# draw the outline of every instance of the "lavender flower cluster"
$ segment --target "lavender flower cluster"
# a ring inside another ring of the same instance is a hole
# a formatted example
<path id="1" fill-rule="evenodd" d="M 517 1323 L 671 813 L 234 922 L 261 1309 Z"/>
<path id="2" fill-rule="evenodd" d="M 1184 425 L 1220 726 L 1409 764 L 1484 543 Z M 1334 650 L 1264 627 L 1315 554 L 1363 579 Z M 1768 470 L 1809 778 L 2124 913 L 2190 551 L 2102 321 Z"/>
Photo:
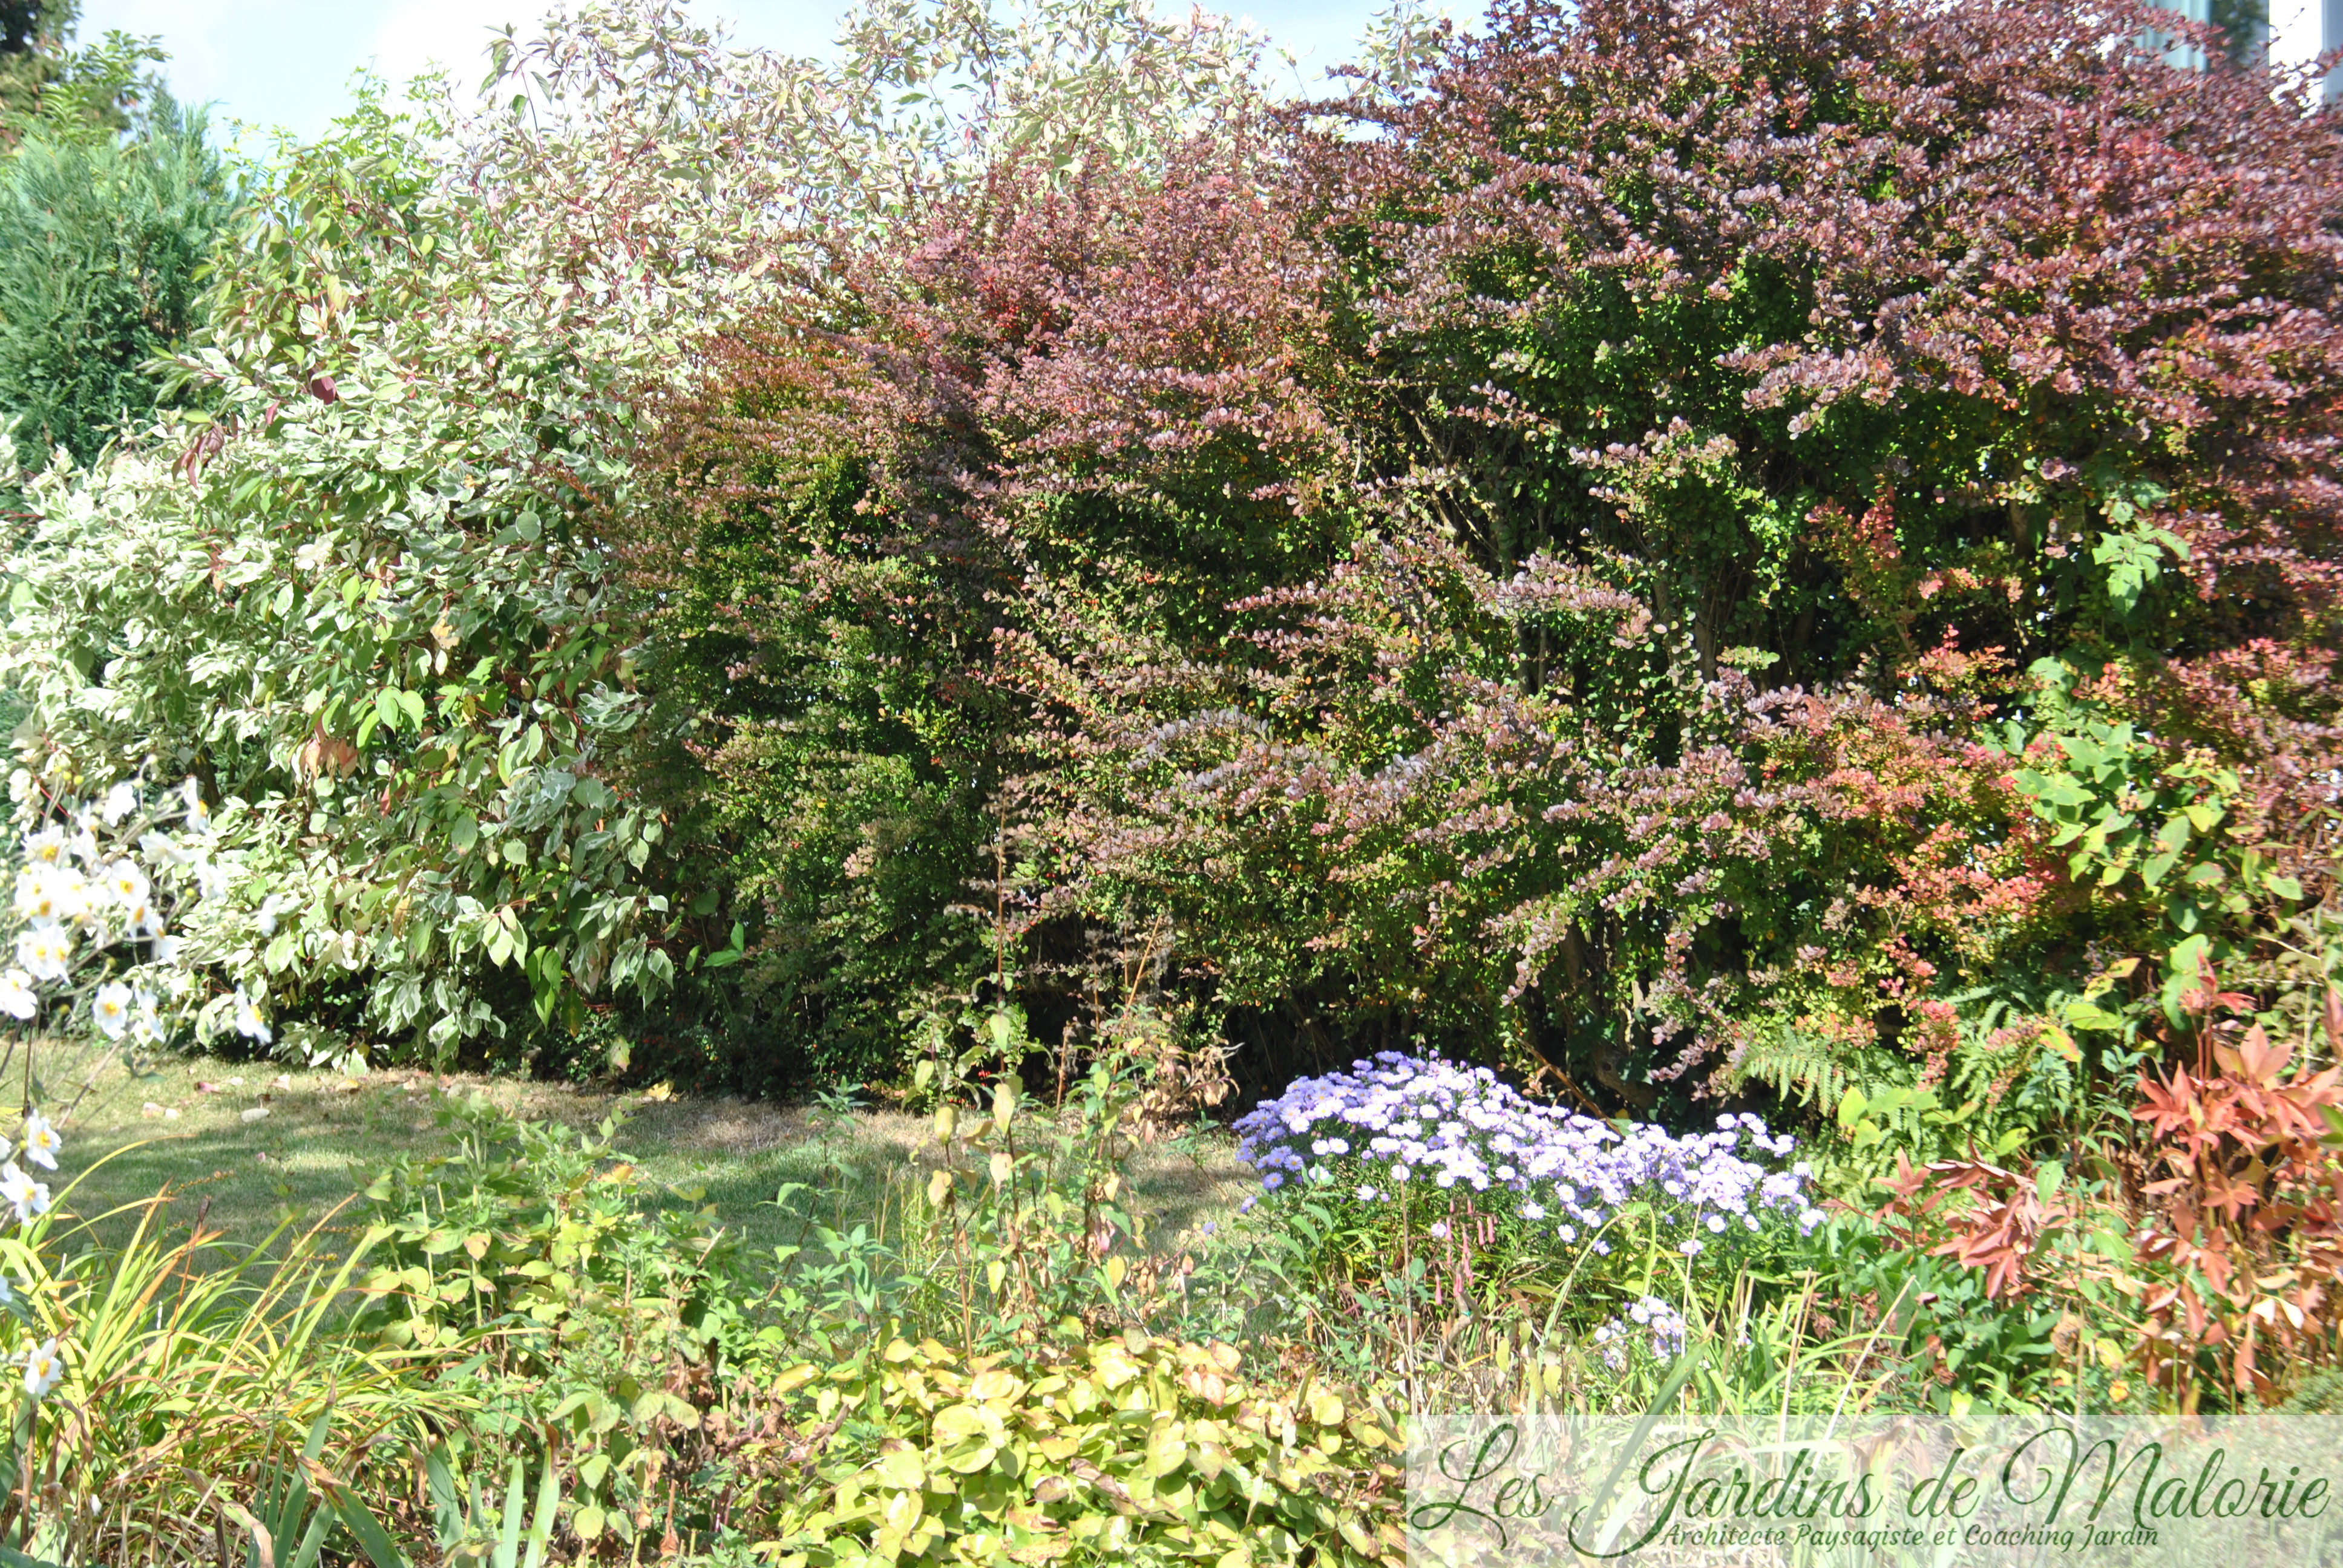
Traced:
<path id="1" fill-rule="evenodd" d="M 1606 1364 L 1614 1372 L 1625 1371 L 1628 1348 L 1639 1338 L 1647 1337 L 1650 1352 L 1655 1359 L 1666 1362 L 1684 1352 L 1688 1334 L 1688 1324 L 1679 1311 L 1664 1299 L 1646 1294 L 1632 1303 L 1624 1318 L 1614 1318 L 1596 1330 L 1594 1338 Z"/>
<path id="2" fill-rule="evenodd" d="M 1809 1168 L 1804 1161 L 1773 1171 L 1746 1156 L 1783 1157 L 1794 1152 L 1792 1139 L 1771 1135 L 1755 1115 L 1719 1116 L 1715 1131 L 1677 1137 L 1653 1124 L 1614 1125 L 1523 1099 L 1488 1070 L 1386 1051 L 1345 1071 L 1299 1081 L 1237 1121 L 1240 1155 L 1261 1172 L 1265 1192 L 1297 1181 L 1322 1187 L 1337 1183 L 1362 1204 L 1391 1204 L 1413 1187 L 1436 1200 L 1450 1193 L 1502 1194 L 1520 1218 L 1570 1245 L 1590 1237 L 1598 1254 L 1611 1249 L 1595 1232 L 1630 1201 L 1647 1201 L 1672 1232 L 1676 1251 L 1694 1258 L 1718 1235 L 1794 1221 L 1805 1234 L 1823 1220 L 1808 1196 Z"/>

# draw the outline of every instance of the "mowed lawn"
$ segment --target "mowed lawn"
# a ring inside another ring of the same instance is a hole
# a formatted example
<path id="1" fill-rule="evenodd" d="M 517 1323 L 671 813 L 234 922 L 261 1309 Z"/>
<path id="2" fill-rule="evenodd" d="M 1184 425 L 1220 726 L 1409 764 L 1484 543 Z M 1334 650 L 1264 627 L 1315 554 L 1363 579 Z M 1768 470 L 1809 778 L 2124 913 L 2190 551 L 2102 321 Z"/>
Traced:
<path id="1" fill-rule="evenodd" d="M 144 1076 L 108 1067 L 64 1127 L 67 1148 L 49 1182 L 69 1211 L 118 1239 L 135 1221 L 124 1209 L 168 1193 L 161 1223 L 182 1235 L 198 1222 L 230 1244 L 259 1245 L 281 1228 L 327 1223 L 338 1233 L 356 1233 L 330 1216 L 392 1159 L 447 1152 L 452 1143 L 434 1116 L 453 1100 L 481 1094 L 506 1111 L 590 1131 L 607 1116 L 624 1116 L 617 1146 L 680 1201 L 711 1204 L 753 1261 L 777 1245 L 803 1241 L 813 1225 L 873 1222 L 907 1168 L 936 1158 L 927 1120 L 880 1109 L 835 1117 L 812 1109 L 718 1097 L 649 1097 L 505 1079 L 390 1071 L 352 1079 L 332 1071 L 282 1071 L 276 1064 L 195 1058 L 166 1060 Z M 1136 1201 L 1159 1239 L 1226 1215 L 1254 1184 L 1222 1131 L 1207 1129 L 1139 1149 L 1127 1172 Z"/>

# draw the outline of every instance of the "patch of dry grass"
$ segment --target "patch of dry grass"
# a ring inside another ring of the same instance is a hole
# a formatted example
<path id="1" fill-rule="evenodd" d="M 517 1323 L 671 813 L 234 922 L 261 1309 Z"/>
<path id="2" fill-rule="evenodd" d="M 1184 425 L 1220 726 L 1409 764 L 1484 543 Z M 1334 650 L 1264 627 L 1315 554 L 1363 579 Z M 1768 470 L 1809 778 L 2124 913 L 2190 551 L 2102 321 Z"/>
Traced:
<path id="1" fill-rule="evenodd" d="M 752 1258 L 801 1238 L 809 1225 L 871 1217 L 887 1185 L 888 1168 L 933 1159 L 926 1121 L 886 1110 L 863 1110 L 840 1121 L 813 1109 L 717 1097 L 647 1098 L 504 1079 L 388 1072 L 351 1080 L 329 1071 L 278 1072 L 273 1064 L 195 1059 L 167 1060 L 142 1078 L 116 1066 L 100 1076 L 66 1126 L 67 1150 L 53 1186 L 79 1179 L 65 1203 L 84 1218 L 171 1191 L 170 1228 L 204 1224 L 236 1242 L 257 1243 L 286 1221 L 304 1227 L 347 1198 L 397 1155 L 434 1153 L 444 1145 L 433 1116 L 443 1094 L 481 1094 L 514 1113 L 588 1129 L 616 1112 L 628 1117 L 618 1142 L 653 1179 L 712 1203 Z M 1252 1185 L 1224 1134 L 1208 1130 L 1139 1150 L 1127 1172 L 1135 1203 L 1162 1235 L 1224 1216 Z M 784 1183 L 805 1183 L 784 1208 L 772 1201 Z"/>

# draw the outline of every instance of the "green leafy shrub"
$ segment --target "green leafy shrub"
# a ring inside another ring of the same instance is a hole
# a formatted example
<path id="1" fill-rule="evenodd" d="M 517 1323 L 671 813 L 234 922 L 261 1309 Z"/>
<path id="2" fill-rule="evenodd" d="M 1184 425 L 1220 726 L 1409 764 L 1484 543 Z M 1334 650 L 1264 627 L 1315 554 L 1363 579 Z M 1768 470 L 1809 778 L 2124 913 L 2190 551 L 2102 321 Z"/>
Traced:
<path id="1" fill-rule="evenodd" d="M 1212 29 L 1159 24 L 1127 6 L 1070 7 L 1067 27 L 1020 28 L 971 5 L 875 11 L 850 21 L 848 57 L 836 65 L 728 51 L 669 5 L 589 9 L 498 55 L 498 81 L 578 108 L 542 117 L 500 90 L 476 113 L 442 93 L 401 116 L 374 94 L 319 144 L 278 149 L 223 244 L 179 370 L 193 398 L 100 473 L 36 478 L 0 669 L 33 709 L 21 739 L 31 766 L 100 784 L 159 755 L 251 806 L 253 970 L 287 1010 L 428 1055 L 524 1048 L 520 1033 L 579 1030 L 587 998 L 622 989 L 655 994 L 749 911 L 673 907 L 674 790 L 659 771 L 694 744 L 690 698 L 653 713 L 611 551 L 609 520 L 646 507 L 631 459 L 639 429 L 692 371 L 683 342 L 807 284 L 827 246 L 960 181 L 1000 143 L 1097 135 L 1131 150 L 1166 146 L 1202 108 L 1249 92 L 1251 52 Z M 599 214 L 633 213 L 623 265 Z M 803 220 L 795 241 L 769 229 L 779 212 Z"/>
<path id="2" fill-rule="evenodd" d="M 400 1159 L 364 1191 L 371 1265 L 363 1285 L 375 1302 L 357 1322 L 386 1344 L 422 1348 L 464 1342 L 496 1325 L 544 1331 L 544 1341 L 516 1338 L 512 1349 L 538 1364 L 556 1360 L 578 1332 L 606 1318 L 641 1314 L 675 1323 L 712 1274 L 724 1268 L 730 1251 L 710 1212 L 648 1189 L 637 1165 L 616 1148 L 617 1121 L 606 1120 L 593 1135 L 514 1117 L 479 1099 L 437 1108 L 434 1121 L 454 1149 L 445 1153 Z"/>
<path id="3" fill-rule="evenodd" d="M 581 1543 L 631 1543 L 679 1437 L 698 1428 L 701 1412 L 685 1394 L 729 1376 L 727 1351 L 748 1348 L 753 1330 L 729 1247 L 709 1211 L 647 1189 L 637 1165 L 616 1150 L 614 1121 L 589 1135 L 512 1117 L 481 1101 L 442 1107 L 434 1117 L 452 1151 L 397 1162 L 366 1190 L 372 1266 L 360 1283 L 368 1304 L 352 1319 L 351 1332 L 384 1344 L 437 1350 L 443 1362 L 485 1352 L 491 1359 L 458 1379 L 478 1401 L 478 1412 L 427 1460 L 430 1491 L 461 1496 L 439 1472 L 501 1465 L 514 1448 L 533 1448 L 543 1485 L 560 1483 L 567 1530 Z M 458 1517 L 442 1497 L 434 1527 L 445 1535 Z M 551 1504 L 541 1504 L 542 1523 L 551 1529 Z M 685 1528 L 706 1512 L 695 1504 Z"/>

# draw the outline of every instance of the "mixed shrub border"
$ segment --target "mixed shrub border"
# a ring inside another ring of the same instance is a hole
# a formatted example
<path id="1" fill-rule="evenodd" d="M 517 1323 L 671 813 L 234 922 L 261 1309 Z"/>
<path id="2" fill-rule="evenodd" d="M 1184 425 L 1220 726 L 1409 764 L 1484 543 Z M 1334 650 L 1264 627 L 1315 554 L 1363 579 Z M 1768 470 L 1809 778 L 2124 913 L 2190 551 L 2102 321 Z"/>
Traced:
<path id="1" fill-rule="evenodd" d="M 1257 38 L 1106 0 L 858 13 L 840 65 L 751 55 L 649 1 L 588 5 L 498 48 L 489 99 L 369 97 L 327 137 L 250 171 L 147 423 L 18 472 L 0 678 L 21 701 L 0 1010 L 12 1019 L 1 1344 L 21 1381 L 0 1546 L 39 1561 L 1394 1561 L 1400 1454 L 1415 1412 L 1696 1404 L 1709 1411 L 2321 1408 L 2343 1374 L 2343 929 L 2337 911 L 2337 524 L 2343 516 L 2343 138 L 2311 75 L 2250 69 L 2150 7 L 1796 0 L 1503 0 L 1473 35 L 1392 16 L 1339 101 L 1272 104 Z M 616 1123 L 586 1136 L 447 1105 L 443 1143 L 377 1175 L 332 1226 L 233 1258 L 208 1234 L 101 1243 L 43 1181 L 102 1062 L 197 1043 L 327 1062 L 415 1060 L 761 1090 L 883 1086 L 935 1131 L 869 1214 L 790 1190 L 799 1240 L 751 1259 L 696 1197 L 648 1189 Z M 1226 1104 L 1262 1191 L 1209 1230 L 1153 1234 L 1122 1174 L 1133 1141 Z"/>

